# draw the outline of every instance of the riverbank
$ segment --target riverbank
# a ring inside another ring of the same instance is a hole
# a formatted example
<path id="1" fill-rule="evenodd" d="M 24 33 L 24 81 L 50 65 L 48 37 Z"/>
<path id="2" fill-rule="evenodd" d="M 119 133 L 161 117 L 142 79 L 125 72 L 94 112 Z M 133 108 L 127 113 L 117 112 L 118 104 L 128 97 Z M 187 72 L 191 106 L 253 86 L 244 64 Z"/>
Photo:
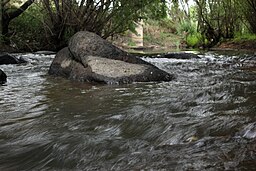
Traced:
<path id="1" fill-rule="evenodd" d="M 0 49 L 0 54 L 3 53 L 12 53 L 21 52 L 19 50 L 7 45 L 0 45 L 1 46 Z"/>
<path id="2" fill-rule="evenodd" d="M 217 45 L 214 47 L 210 49 L 212 50 L 224 50 L 241 51 L 247 51 L 256 52 L 256 40 L 227 40 L 222 42 L 221 42 Z"/>
<path id="3" fill-rule="evenodd" d="M 187 50 L 186 46 L 184 43 L 179 45 L 177 44 L 170 43 L 169 46 L 166 42 L 164 45 L 158 45 L 154 43 L 150 44 L 149 42 L 146 42 L 145 46 L 141 47 L 137 47 L 129 46 L 121 41 L 113 41 L 112 43 L 122 49 L 131 52 L 136 51 L 152 51 L 162 53 L 160 52 L 165 52 L 166 50 L 171 51 L 178 51 Z M 210 50 L 223 51 L 245 51 L 256 52 L 256 40 L 226 40 L 221 42 L 215 46 L 211 48 L 210 49 Z M 25 52 L 23 51 L 10 46 L 4 45 L 3 44 L 0 48 L 0 53 L 10 53 Z M 32 50 L 28 51 L 31 52 L 31 51 Z M 176 36 L 175 39 L 176 41 Z"/>
<path id="4" fill-rule="evenodd" d="M 226 40 L 219 43 L 215 46 L 205 50 L 222 51 L 235 51 L 252 52 L 256 52 L 256 40 L 239 40 L 241 41 L 233 40 Z M 125 50 L 131 52 L 143 51 L 144 52 L 156 52 L 161 53 L 169 51 L 180 51 L 195 50 L 199 50 L 197 49 L 192 49 L 187 47 L 186 44 L 183 44 L 179 46 L 171 46 L 173 45 L 167 46 L 161 46 L 149 45 L 142 47 L 137 47 L 125 46 L 118 44 L 116 44 L 116 45 Z"/>

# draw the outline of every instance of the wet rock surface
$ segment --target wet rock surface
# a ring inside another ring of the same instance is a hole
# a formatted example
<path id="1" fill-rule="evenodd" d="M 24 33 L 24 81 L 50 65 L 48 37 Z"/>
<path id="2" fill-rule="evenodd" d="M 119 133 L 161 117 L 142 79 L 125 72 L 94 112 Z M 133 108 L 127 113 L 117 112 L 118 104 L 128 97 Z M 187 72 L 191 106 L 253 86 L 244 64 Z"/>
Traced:
<path id="1" fill-rule="evenodd" d="M 116 47 L 109 42 L 101 38 L 97 35 L 89 32 L 83 31 L 76 34 L 70 39 L 69 46 L 65 48 L 58 52 L 49 70 L 49 74 L 59 76 L 63 76 L 69 79 L 88 82 L 94 82 L 110 84 L 123 84 L 135 82 L 165 81 L 169 81 L 173 80 L 174 76 L 141 59 L 137 57 L 127 53 Z"/>
<path id="2" fill-rule="evenodd" d="M 0 68 L 0 85 L 6 83 L 7 81 L 7 76 Z"/>
<path id="3" fill-rule="evenodd" d="M 197 54 L 191 53 L 182 53 L 178 52 L 180 53 L 167 53 L 159 56 L 162 58 L 166 58 L 179 59 L 200 59 L 200 58 Z"/>
<path id="4" fill-rule="evenodd" d="M 23 58 L 22 57 L 18 58 L 14 56 L 7 54 L 0 54 L 0 65 L 16 64 L 27 63 L 27 61 Z"/>

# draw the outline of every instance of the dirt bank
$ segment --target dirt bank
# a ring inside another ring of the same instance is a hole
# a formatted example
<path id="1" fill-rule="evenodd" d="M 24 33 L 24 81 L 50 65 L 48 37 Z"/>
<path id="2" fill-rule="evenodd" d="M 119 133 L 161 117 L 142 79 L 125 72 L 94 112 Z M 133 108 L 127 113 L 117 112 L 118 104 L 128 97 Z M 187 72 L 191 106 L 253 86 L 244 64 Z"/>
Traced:
<path id="1" fill-rule="evenodd" d="M 233 40 L 226 40 L 228 41 L 224 41 L 220 43 L 216 46 L 211 50 L 234 50 L 241 51 L 239 50 L 247 51 L 251 51 L 256 52 L 256 40 L 241 40 L 237 41 Z"/>

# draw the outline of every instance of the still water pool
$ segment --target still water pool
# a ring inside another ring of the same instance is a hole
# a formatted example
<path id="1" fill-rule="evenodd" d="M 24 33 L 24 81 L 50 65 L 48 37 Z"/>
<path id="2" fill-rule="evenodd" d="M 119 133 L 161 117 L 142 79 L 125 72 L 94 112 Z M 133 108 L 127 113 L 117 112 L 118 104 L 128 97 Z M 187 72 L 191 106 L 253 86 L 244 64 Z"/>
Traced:
<path id="1" fill-rule="evenodd" d="M 74 82 L 60 78 L 53 78 L 46 73 L 55 55 L 20 54 L 30 62 L 25 65 L 4 65 L 0 66 L 8 76 L 8 83 L 4 86 L 0 86 L 0 170 L 6 171 L 31 170 L 129 170 L 250 170 L 256 170 L 256 59 L 253 55 L 223 54 L 212 52 L 200 54 L 200 59 L 185 60 L 158 58 L 142 58 L 175 75 L 176 79 L 170 82 L 156 83 L 138 83 L 126 85 L 96 85 Z"/>

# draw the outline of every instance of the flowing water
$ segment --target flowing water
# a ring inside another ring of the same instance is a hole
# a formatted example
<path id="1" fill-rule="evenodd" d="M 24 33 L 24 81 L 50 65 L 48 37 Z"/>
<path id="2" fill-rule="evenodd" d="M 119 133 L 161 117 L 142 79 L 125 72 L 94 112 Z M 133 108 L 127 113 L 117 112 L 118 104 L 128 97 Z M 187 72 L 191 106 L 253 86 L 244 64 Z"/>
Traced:
<path id="1" fill-rule="evenodd" d="M 0 66 L 8 76 L 8 83 L 4 86 L 0 86 L 0 170 L 6 171 L 37 170 L 166 170 L 256 170 L 256 58 L 252 55 L 222 55 L 217 53 L 210 52 L 200 55 L 201 59 L 184 60 L 157 58 L 142 58 L 175 75 L 175 81 L 160 83 L 138 83 L 127 85 L 96 85 L 74 82 L 60 78 L 53 78 L 47 75 L 48 68 L 54 56 L 48 55 L 22 54 L 22 56 L 30 62 L 25 65 L 4 65 Z"/>

